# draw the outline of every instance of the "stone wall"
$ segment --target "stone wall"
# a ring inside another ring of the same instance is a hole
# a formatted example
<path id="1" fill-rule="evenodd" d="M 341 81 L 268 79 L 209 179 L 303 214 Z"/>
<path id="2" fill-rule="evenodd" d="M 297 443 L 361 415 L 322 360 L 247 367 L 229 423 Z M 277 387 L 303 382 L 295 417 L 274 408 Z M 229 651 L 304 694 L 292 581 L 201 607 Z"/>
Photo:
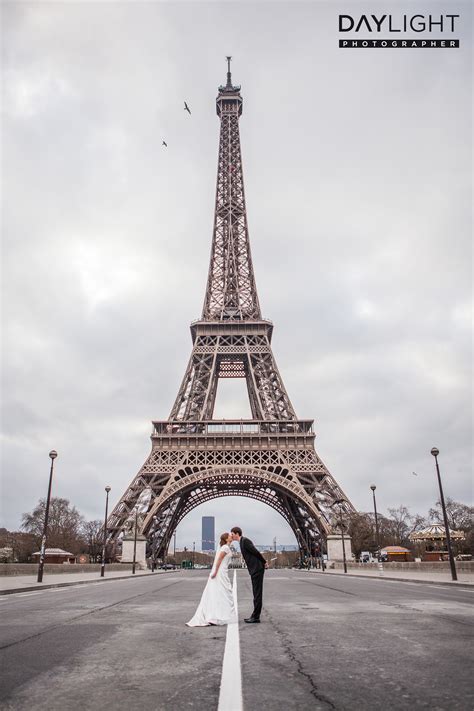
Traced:
<path id="1" fill-rule="evenodd" d="M 46 563 L 44 566 L 44 575 L 50 574 L 100 572 L 101 564 L 50 564 Z M 5 564 L 0 564 L 0 576 L 10 575 L 37 575 L 38 569 L 38 564 L 24 563 L 9 563 Z M 128 571 L 132 569 L 132 564 L 111 563 L 106 565 L 106 571 Z"/>
<path id="2" fill-rule="evenodd" d="M 439 561 L 429 561 L 425 562 L 391 562 L 383 563 L 384 571 L 388 572 L 392 570 L 429 571 L 450 572 L 450 567 L 449 561 L 437 562 Z M 347 561 L 347 567 L 351 569 L 363 571 L 366 570 L 378 570 L 378 563 L 357 563 Z M 455 561 L 457 572 L 474 573 L 474 561 Z M 328 561 L 328 565 L 337 569 L 343 568 L 343 564 L 339 562 Z"/>
<path id="3" fill-rule="evenodd" d="M 179 550 L 181 551 L 176 551 L 175 557 L 172 552 L 167 555 L 166 560 L 167 563 L 174 563 L 180 566 L 183 561 L 189 561 L 193 560 L 193 551 L 183 551 Z M 194 563 L 202 565 L 212 565 L 214 558 L 214 553 L 210 554 L 194 551 Z"/>

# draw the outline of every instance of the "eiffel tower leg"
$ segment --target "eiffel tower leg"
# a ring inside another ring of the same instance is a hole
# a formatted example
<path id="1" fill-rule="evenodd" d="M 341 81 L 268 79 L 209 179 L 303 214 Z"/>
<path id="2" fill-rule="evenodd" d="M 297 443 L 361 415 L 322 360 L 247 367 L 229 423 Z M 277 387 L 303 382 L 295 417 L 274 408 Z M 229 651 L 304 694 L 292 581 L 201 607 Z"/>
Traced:
<path id="1" fill-rule="evenodd" d="M 164 558 L 169 547 L 173 535 L 176 529 L 183 517 L 182 512 L 186 505 L 189 495 L 183 494 L 177 498 L 176 505 L 172 509 L 171 515 L 165 526 L 159 531 L 159 537 L 161 535 L 161 539 L 159 538 L 157 548 L 157 556 L 160 558 Z"/>

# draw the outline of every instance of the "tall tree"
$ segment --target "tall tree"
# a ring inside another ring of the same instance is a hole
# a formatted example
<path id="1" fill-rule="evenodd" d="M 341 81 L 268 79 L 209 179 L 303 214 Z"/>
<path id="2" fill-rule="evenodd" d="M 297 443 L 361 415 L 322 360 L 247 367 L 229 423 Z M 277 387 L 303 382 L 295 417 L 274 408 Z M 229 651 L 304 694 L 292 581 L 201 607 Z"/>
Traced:
<path id="1" fill-rule="evenodd" d="M 461 530 L 467 532 L 471 530 L 473 526 L 473 521 L 474 507 L 466 505 L 456 501 L 448 496 L 445 501 L 449 527 L 453 530 Z M 434 508 L 430 508 L 429 513 L 429 517 L 433 522 L 442 523 L 444 520 L 440 501 L 438 500 Z"/>
<path id="2" fill-rule="evenodd" d="M 0 529 L 0 548 L 11 548 L 12 553 L 8 558 L 13 562 L 25 563 L 31 561 L 32 552 L 33 553 L 38 550 L 38 547 L 34 536 L 28 533 L 20 531 L 9 531 L 6 528 Z"/>
<path id="3" fill-rule="evenodd" d="M 362 551 L 367 551 L 374 552 L 377 548 L 375 532 L 374 518 L 370 513 L 356 512 L 350 516 L 349 528 L 348 532 L 351 538 L 351 543 L 352 551 L 358 559 Z"/>
<path id="4" fill-rule="evenodd" d="M 98 562 L 102 553 L 103 537 L 103 522 L 98 520 L 88 521 L 82 523 L 82 533 L 91 562 Z"/>
<path id="5" fill-rule="evenodd" d="M 415 514 L 410 517 L 411 532 L 418 531 L 425 528 L 429 525 L 429 520 L 427 517 L 420 514 Z"/>
<path id="6" fill-rule="evenodd" d="M 69 500 L 57 497 L 52 497 L 50 503 L 47 539 L 47 547 L 58 547 L 73 553 L 77 553 L 83 548 L 83 542 L 81 536 L 81 528 L 83 521 L 83 517 L 75 507 L 70 504 Z M 46 499 L 41 499 L 31 513 L 22 514 L 22 529 L 33 535 L 38 549 L 40 547 L 44 524 L 46 505 Z"/>
<path id="7" fill-rule="evenodd" d="M 408 536 L 411 529 L 411 518 L 408 507 L 401 505 L 397 508 L 388 508 L 390 527 L 392 531 L 393 545 L 405 546 L 408 542 Z"/>

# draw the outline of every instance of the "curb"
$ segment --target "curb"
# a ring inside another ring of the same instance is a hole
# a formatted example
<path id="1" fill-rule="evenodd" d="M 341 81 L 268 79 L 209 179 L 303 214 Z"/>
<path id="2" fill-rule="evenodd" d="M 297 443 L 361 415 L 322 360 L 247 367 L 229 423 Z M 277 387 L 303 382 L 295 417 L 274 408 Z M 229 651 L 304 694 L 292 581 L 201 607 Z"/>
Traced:
<path id="1" fill-rule="evenodd" d="M 461 587 L 467 589 L 474 589 L 474 583 L 459 581 L 442 581 L 394 577 L 390 577 L 383 575 L 367 575 L 356 573 L 350 573 L 346 574 L 341 572 L 331 572 L 327 571 L 323 572 L 318 570 L 312 570 L 307 572 L 323 575 L 333 575 L 346 576 L 349 578 L 358 578 L 378 580 L 383 580 L 393 582 L 398 582 L 413 583 L 429 585 L 439 585 L 455 587 Z"/>
<path id="2" fill-rule="evenodd" d="M 136 574 L 130 574 L 126 576 L 107 577 L 87 580 L 82 580 L 66 582 L 61 582 L 43 585 L 41 584 L 35 586 L 16 588 L 5 590 L 0 590 L 0 596 L 15 594 L 23 592 L 39 591 L 42 590 L 59 588 L 77 585 L 111 582 L 118 580 L 125 580 L 158 575 L 167 574 L 171 572 L 175 573 L 176 570 L 172 571 L 156 571 L 155 573 L 147 572 Z"/>

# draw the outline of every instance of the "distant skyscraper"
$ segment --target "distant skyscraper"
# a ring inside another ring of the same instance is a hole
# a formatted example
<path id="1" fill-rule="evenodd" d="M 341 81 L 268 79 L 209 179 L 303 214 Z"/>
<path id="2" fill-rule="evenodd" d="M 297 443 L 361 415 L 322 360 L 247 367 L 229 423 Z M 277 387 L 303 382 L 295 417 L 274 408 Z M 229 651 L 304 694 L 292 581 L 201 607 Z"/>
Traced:
<path id="1" fill-rule="evenodd" d="M 211 516 L 202 516 L 202 546 L 201 550 L 204 552 L 211 551 L 215 551 L 215 517 Z"/>

